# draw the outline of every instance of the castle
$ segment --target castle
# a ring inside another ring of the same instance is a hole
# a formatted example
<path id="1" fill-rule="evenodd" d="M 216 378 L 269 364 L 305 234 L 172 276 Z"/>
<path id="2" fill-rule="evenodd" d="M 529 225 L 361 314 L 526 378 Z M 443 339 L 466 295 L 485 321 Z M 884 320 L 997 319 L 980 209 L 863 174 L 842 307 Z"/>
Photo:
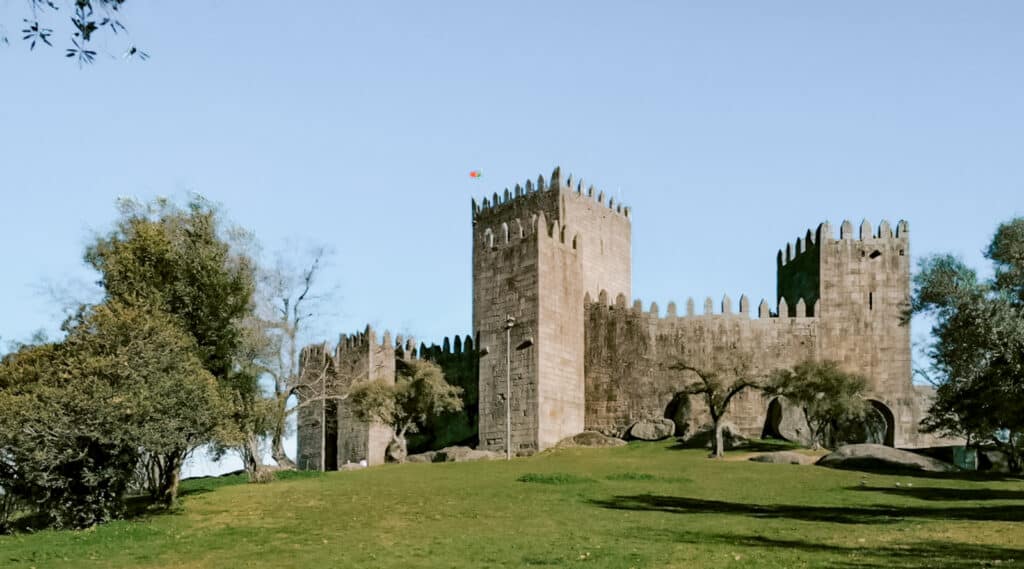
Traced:
<path id="1" fill-rule="evenodd" d="M 548 181 L 542 177 L 472 204 L 473 240 L 473 335 L 431 348 L 385 334 L 379 339 L 373 330 L 342 338 L 336 347 L 312 346 L 303 351 L 304 369 L 346 378 L 337 389 L 356 381 L 394 381 L 396 358 L 424 357 L 440 362 L 450 380 L 454 371 L 462 384 L 477 387 L 466 415 L 475 422 L 477 446 L 487 450 L 505 450 L 506 421 L 510 422 L 513 453 L 528 454 L 548 448 L 564 438 L 589 429 L 621 436 L 637 419 L 668 416 L 676 420 L 681 433 L 692 432 L 706 421 L 700 400 L 679 395 L 693 379 L 671 368 L 681 360 L 700 364 L 724 352 L 749 359 L 751 373 L 762 374 L 807 360 L 833 360 L 869 379 L 868 399 L 885 422 L 884 443 L 893 446 L 924 446 L 934 441 L 917 429 L 932 392 L 912 383 L 910 329 L 902 320 L 910 292 L 909 224 L 881 222 L 876 230 L 865 220 L 856 235 L 853 224 L 844 220 L 837 236 L 826 222 L 777 252 L 777 303 L 759 302 L 754 315 L 748 297 L 722 299 L 718 311 L 710 298 L 698 310 L 691 298 L 682 310 L 671 302 L 664 312 L 631 299 L 631 210 L 578 181 L 563 179 L 557 167 Z M 331 467 L 350 461 L 383 462 L 390 434 L 383 426 L 357 423 L 343 402 L 328 402 L 327 409 L 315 404 L 304 407 L 299 416 L 299 467 Z M 756 437 L 778 425 L 780 413 L 792 413 L 756 390 L 748 390 L 733 400 L 728 418 L 742 435 Z M 506 330 L 509 315 L 515 323 Z"/>

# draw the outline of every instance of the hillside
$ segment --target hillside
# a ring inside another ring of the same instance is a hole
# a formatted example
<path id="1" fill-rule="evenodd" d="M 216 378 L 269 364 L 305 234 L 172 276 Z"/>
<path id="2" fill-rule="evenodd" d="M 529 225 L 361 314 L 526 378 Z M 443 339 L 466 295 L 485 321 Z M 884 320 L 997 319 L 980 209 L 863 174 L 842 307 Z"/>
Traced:
<path id="1" fill-rule="evenodd" d="M 702 451 L 674 449 L 671 443 L 634 443 L 626 447 L 600 450 L 573 449 L 507 462 L 386 466 L 353 473 L 302 474 L 264 486 L 244 484 L 239 478 L 187 481 L 181 507 L 174 513 L 114 523 L 83 532 L 56 532 L 0 537 L 0 567 L 37 568 L 117 568 L 462 567 L 716 567 L 1024 567 L 1024 488 L 1020 481 L 871 475 L 815 467 L 749 463 L 737 452 L 724 461 L 706 460 Z"/>

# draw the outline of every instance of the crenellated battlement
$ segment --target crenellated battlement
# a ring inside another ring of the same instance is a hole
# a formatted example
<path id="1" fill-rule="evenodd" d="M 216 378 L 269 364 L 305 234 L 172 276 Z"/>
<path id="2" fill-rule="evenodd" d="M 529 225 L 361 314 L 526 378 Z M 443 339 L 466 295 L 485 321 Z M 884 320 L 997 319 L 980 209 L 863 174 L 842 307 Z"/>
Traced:
<path id="1" fill-rule="evenodd" d="M 676 303 L 672 301 L 667 304 L 667 310 L 664 316 L 661 316 L 659 304 L 653 301 L 645 311 L 642 300 L 636 298 L 628 308 L 625 295 L 619 294 L 612 303 L 607 291 L 602 290 L 595 302 L 587 293 L 584 298 L 585 308 L 589 310 L 604 308 L 621 311 L 628 311 L 636 315 L 647 315 L 657 319 L 706 318 L 752 318 L 750 302 L 746 295 L 740 295 L 737 312 L 733 312 L 733 301 L 729 295 L 724 295 L 718 304 L 719 310 L 715 311 L 715 303 L 710 296 L 704 300 L 702 313 L 697 314 L 695 300 L 690 296 L 685 304 L 685 312 L 680 314 Z M 816 300 L 808 313 L 808 303 L 802 298 L 798 299 L 794 310 L 791 310 L 785 298 L 781 298 L 773 312 L 767 300 L 762 299 L 757 308 L 757 319 L 768 319 L 813 318 L 818 314 L 819 302 Z"/>
<path id="2" fill-rule="evenodd" d="M 499 225 L 476 228 L 477 246 L 485 250 L 492 250 L 515 245 L 530 240 L 534 237 L 543 237 L 565 245 L 574 250 L 579 249 L 582 244 L 579 233 L 573 229 L 568 224 L 562 225 L 558 219 L 549 222 L 544 212 L 540 211 L 534 214 L 527 220 L 515 218 L 510 221 L 502 221 Z"/>
<path id="3" fill-rule="evenodd" d="M 818 253 L 823 242 L 834 241 L 845 241 L 849 240 L 869 243 L 878 240 L 909 240 L 909 224 L 904 220 L 899 220 L 894 231 L 889 222 L 883 219 L 875 232 L 869 221 L 863 220 L 855 237 L 854 223 L 846 219 L 840 224 L 838 239 L 832 227 L 828 221 L 819 224 L 815 231 L 808 230 L 803 237 L 798 237 L 793 243 L 789 243 L 777 252 L 777 264 L 781 267 L 789 264 L 808 253 Z"/>
<path id="4" fill-rule="evenodd" d="M 443 338 L 441 345 L 435 343 L 428 346 L 424 343 L 420 344 L 417 354 L 417 358 L 436 361 L 446 356 L 463 356 L 476 357 L 477 353 L 474 341 L 471 335 L 460 336 L 455 334 L 451 339 L 447 336 Z"/>
<path id="5" fill-rule="evenodd" d="M 626 218 L 630 218 L 631 212 L 629 207 L 617 202 L 609 195 L 606 201 L 605 192 L 595 189 L 593 185 L 588 185 L 581 179 L 574 181 L 571 174 L 563 180 L 559 167 L 555 167 L 548 181 L 540 174 L 535 183 L 530 179 L 523 184 L 517 184 L 511 189 L 507 188 L 500 194 L 496 191 L 489 197 L 485 197 L 478 203 L 475 198 L 471 198 L 471 209 L 474 223 L 503 216 L 514 210 L 523 211 L 550 209 L 548 203 L 554 198 L 553 194 L 559 193 L 565 196 L 573 196 L 577 199 L 585 199 L 593 201 Z"/>

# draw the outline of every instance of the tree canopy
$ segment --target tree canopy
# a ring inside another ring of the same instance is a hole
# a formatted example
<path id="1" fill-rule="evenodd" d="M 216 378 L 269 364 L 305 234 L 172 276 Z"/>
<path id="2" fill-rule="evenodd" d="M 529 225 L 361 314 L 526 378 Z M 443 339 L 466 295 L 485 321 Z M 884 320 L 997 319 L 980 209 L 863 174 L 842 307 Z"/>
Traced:
<path id="1" fill-rule="evenodd" d="M 417 431 L 430 417 L 450 412 L 456 412 L 462 409 L 461 388 L 448 384 L 440 367 L 435 363 L 425 360 L 399 360 L 395 383 L 391 384 L 375 381 L 365 382 L 352 390 L 347 402 L 361 420 L 379 422 L 393 428 L 394 447 L 390 450 L 392 457 L 399 461 L 404 460 L 407 450 L 406 435 Z"/>
<path id="2" fill-rule="evenodd" d="M 965 437 L 974 443 L 990 443 L 1007 453 L 1011 469 L 1021 470 L 1020 450 L 1024 440 L 1024 217 L 1000 224 L 985 254 L 992 262 L 994 270 L 992 279 L 980 279 L 975 271 L 957 258 L 947 254 L 930 256 L 921 261 L 919 273 L 914 277 L 913 311 L 934 317 L 933 341 L 928 348 L 930 369 L 927 375 L 937 386 L 937 396 L 924 423 L 926 430 L 946 435 Z"/>
<path id="3" fill-rule="evenodd" d="M 797 365 L 792 369 L 782 369 L 773 373 L 766 390 L 769 394 L 782 396 L 802 409 L 815 450 L 823 445 L 833 446 L 832 442 L 824 440 L 829 433 L 836 434 L 842 425 L 864 418 L 870 406 L 863 397 L 867 384 L 866 379 L 859 375 L 846 372 L 839 367 L 838 363 L 830 361 L 820 362 L 807 361 Z"/>

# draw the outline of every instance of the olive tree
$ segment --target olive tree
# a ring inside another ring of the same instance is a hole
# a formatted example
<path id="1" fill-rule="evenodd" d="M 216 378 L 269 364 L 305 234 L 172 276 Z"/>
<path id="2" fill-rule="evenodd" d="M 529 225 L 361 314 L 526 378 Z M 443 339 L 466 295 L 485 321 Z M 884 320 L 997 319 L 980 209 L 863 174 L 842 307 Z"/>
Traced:
<path id="1" fill-rule="evenodd" d="M 402 462 L 407 455 L 406 435 L 415 432 L 424 425 L 427 419 L 444 413 L 457 412 L 462 409 L 461 388 L 448 384 L 440 367 L 435 363 L 424 360 L 399 360 L 395 383 L 391 384 L 376 381 L 366 382 L 353 388 L 349 394 L 347 403 L 361 421 L 378 422 L 389 426 L 393 432 L 393 440 L 388 449 L 393 459 Z"/>
<path id="2" fill-rule="evenodd" d="M 771 395 L 783 396 L 802 410 L 812 443 L 812 448 L 816 450 L 822 447 L 826 433 L 836 433 L 842 425 L 865 418 L 870 406 L 864 398 L 867 382 L 863 376 L 843 371 L 836 362 L 828 361 L 821 362 L 805 361 L 790 369 L 777 370 L 772 374 L 765 391 Z"/>

